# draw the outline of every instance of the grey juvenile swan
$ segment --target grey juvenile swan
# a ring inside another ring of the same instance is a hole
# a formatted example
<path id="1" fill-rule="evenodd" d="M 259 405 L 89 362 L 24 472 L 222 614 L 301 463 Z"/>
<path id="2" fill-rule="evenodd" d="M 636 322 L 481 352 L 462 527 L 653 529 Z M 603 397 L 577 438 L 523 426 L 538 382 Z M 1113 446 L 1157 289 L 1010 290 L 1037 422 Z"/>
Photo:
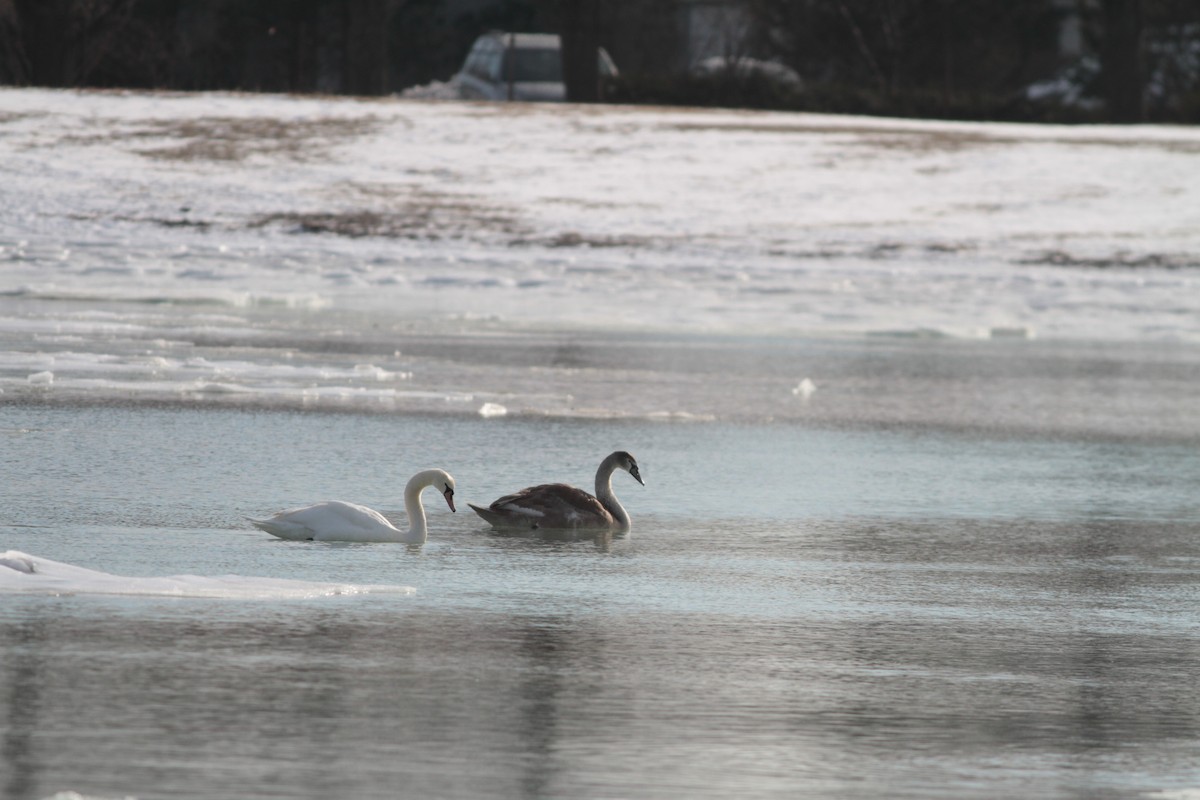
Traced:
<path id="1" fill-rule="evenodd" d="M 606 457 L 600 464 L 595 477 L 595 497 L 581 489 L 562 483 L 532 486 L 498 499 L 485 509 L 468 503 L 474 511 L 496 528 L 551 529 L 572 529 L 584 528 L 629 530 L 631 519 L 612 491 L 611 474 L 618 469 L 627 470 L 638 483 L 644 486 L 636 460 L 626 451 L 617 451 Z"/>
<path id="2" fill-rule="evenodd" d="M 424 543 L 427 538 L 427 525 L 425 512 L 420 495 L 425 488 L 433 486 L 441 492 L 452 512 L 456 510 L 453 499 L 455 483 L 453 477 L 443 470 L 431 469 L 417 473 L 407 483 L 404 494 L 405 506 L 410 526 L 407 532 L 395 527 L 379 512 L 360 505 L 339 501 L 329 501 L 280 512 L 266 519 L 250 519 L 251 523 L 260 529 L 280 538 L 294 540 L 365 542 L 391 542 Z"/>

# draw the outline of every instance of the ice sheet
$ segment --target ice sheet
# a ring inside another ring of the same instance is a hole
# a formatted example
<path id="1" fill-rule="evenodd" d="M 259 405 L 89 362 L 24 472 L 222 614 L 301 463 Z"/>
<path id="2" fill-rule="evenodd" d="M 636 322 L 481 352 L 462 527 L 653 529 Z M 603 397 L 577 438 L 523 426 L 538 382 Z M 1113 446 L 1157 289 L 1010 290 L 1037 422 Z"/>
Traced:
<path id="1" fill-rule="evenodd" d="M 0 593 L 69 595 L 84 594 L 261 600 L 312 598 L 373 593 L 412 594 L 415 588 L 396 585 L 364 585 L 316 582 L 276 578 L 229 575 L 214 576 L 182 575 L 159 577 L 137 577 L 116 575 L 56 561 L 14 550 L 0 553 Z"/>

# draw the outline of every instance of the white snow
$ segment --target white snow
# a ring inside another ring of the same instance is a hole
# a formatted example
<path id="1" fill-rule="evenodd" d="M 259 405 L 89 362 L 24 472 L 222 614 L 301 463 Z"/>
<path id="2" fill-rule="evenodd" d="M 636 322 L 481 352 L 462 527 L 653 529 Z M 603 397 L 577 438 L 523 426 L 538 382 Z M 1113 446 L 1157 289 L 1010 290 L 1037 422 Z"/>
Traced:
<path id="1" fill-rule="evenodd" d="M 360 585 L 316 582 L 287 579 L 231 575 L 213 576 L 182 575 L 162 577 L 139 577 L 115 575 L 20 552 L 10 550 L 0 554 L 0 593 L 41 594 L 87 594 L 241 599 L 294 599 L 372 593 L 410 594 L 415 591 L 412 587 L 383 585 Z"/>
<path id="2" fill-rule="evenodd" d="M 87 386 L 107 388 L 397 397 L 414 374 L 411 359 L 388 358 L 388 331 L 427 332 L 611 329 L 842 337 L 866 335 L 1200 342 L 1200 129 L 1159 126 L 1051 126 L 938 122 L 741 111 L 224 94 L 80 92 L 3 88 L 0 92 L 0 387 L 37 380 L 56 391 Z M 381 347 L 359 356 L 292 355 L 279 341 L 370 339 Z"/>

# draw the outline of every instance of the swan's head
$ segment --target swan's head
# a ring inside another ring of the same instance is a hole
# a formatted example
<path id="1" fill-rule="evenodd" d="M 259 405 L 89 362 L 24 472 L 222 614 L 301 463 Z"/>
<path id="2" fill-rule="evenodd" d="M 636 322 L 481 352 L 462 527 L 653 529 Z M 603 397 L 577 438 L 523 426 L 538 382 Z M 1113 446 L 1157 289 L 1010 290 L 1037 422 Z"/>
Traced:
<path id="1" fill-rule="evenodd" d="M 448 506 L 452 512 L 456 511 L 454 501 L 455 485 L 453 477 L 443 471 L 440 482 L 434 485 L 441 491 Z"/>
<path id="2" fill-rule="evenodd" d="M 617 466 L 629 472 L 634 479 L 641 485 L 645 485 L 640 475 L 639 469 L 635 458 L 629 453 L 625 451 L 619 451 L 613 455 L 617 458 Z"/>
<path id="3" fill-rule="evenodd" d="M 416 499 L 426 487 L 434 487 L 441 493 L 451 511 L 456 511 L 454 502 L 455 484 L 454 478 L 444 470 L 438 469 L 430 469 L 418 473 L 411 478 L 406 488 L 406 496 Z"/>

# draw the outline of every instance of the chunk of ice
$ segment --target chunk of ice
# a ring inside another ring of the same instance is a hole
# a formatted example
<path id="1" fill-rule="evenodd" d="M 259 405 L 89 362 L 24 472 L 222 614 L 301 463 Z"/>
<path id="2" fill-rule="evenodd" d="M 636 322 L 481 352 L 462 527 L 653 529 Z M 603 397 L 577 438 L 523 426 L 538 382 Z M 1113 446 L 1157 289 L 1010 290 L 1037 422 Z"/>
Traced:
<path id="1" fill-rule="evenodd" d="M 807 377 L 803 379 L 791 390 L 793 395 L 806 400 L 815 392 L 817 388 L 814 382 Z"/>
<path id="2" fill-rule="evenodd" d="M 498 403 L 486 402 L 480 408 L 478 412 L 480 416 L 487 418 L 499 417 L 507 415 L 508 409 L 504 406 Z"/>

